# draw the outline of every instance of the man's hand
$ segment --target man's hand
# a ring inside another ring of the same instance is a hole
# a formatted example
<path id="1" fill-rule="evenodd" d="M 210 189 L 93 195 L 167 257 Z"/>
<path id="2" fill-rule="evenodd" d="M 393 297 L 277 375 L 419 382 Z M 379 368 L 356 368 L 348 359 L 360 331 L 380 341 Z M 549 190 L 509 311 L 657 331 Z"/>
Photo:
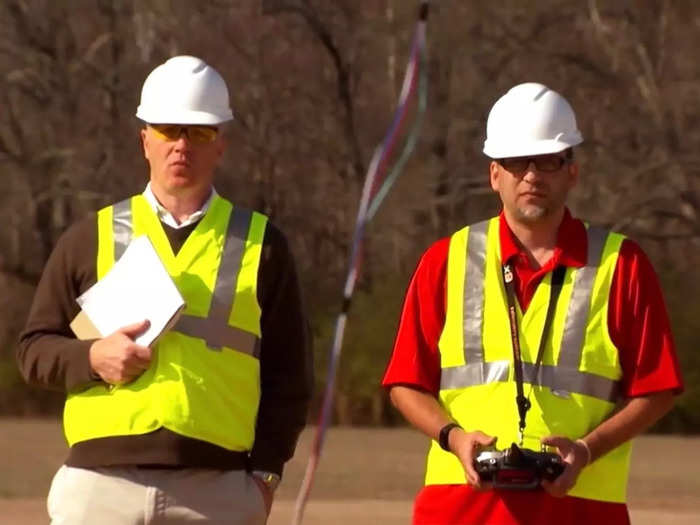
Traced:
<path id="1" fill-rule="evenodd" d="M 587 464 L 590 458 L 588 450 L 585 445 L 562 436 L 547 436 L 540 441 L 544 444 L 556 447 L 564 463 L 564 471 L 556 480 L 552 481 L 542 480 L 542 486 L 551 496 L 562 497 L 566 495 L 570 489 L 574 486 L 581 471 Z"/>
<path id="2" fill-rule="evenodd" d="M 150 325 L 148 320 L 123 327 L 107 337 L 95 341 L 89 349 L 89 359 L 92 370 L 102 378 L 107 384 L 116 385 L 128 383 L 140 376 L 150 365 L 152 355 L 150 348 L 135 344 L 133 339 L 147 330 Z"/>
<path id="3" fill-rule="evenodd" d="M 489 490 L 493 484 L 481 482 L 478 474 L 473 465 L 473 461 L 482 447 L 493 445 L 497 437 L 489 436 L 480 431 L 466 432 L 459 428 L 454 428 L 450 433 L 448 439 L 449 448 L 460 460 L 465 471 L 466 476 L 469 483 L 472 487 L 478 490 Z"/>

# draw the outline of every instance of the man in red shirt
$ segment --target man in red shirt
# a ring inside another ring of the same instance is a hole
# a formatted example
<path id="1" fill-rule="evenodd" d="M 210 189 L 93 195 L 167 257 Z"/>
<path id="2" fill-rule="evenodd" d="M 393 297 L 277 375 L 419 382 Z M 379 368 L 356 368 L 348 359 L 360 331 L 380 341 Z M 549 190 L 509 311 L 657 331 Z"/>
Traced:
<path id="1" fill-rule="evenodd" d="M 591 227 L 572 217 L 565 205 L 567 195 L 577 181 L 579 172 L 571 149 L 582 142 L 573 111 L 564 97 L 540 84 L 529 83 L 516 86 L 497 101 L 489 114 L 484 152 L 492 159 L 489 171 L 491 187 L 499 194 L 504 208 L 499 217 L 469 227 L 435 243 L 423 254 L 408 289 L 392 356 L 383 381 L 394 404 L 413 425 L 434 440 L 428 458 L 425 487 L 417 494 L 413 524 L 557 524 L 630 523 L 625 500 L 630 441 L 670 410 L 674 396 L 683 388 L 666 310 L 656 274 L 638 245 L 622 236 Z M 507 448 L 512 440 L 522 446 L 527 449 L 544 444 L 560 456 L 564 470 L 554 481 L 543 480 L 538 488 L 526 491 L 497 488 L 479 477 L 472 460 L 486 447 Z M 561 273 L 561 284 L 554 285 L 555 273 Z"/>

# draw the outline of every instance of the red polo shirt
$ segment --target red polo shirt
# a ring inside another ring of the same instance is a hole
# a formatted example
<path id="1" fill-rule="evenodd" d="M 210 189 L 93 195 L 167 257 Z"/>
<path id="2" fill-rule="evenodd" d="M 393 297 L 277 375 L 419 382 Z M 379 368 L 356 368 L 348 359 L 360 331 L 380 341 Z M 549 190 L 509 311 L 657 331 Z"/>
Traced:
<path id="1" fill-rule="evenodd" d="M 666 390 L 682 391 L 683 386 L 665 305 L 657 277 L 648 259 L 636 243 L 627 238 L 622 244 L 612 283 L 609 302 L 608 321 L 611 339 L 620 352 L 620 362 L 623 370 L 622 391 L 628 397 L 636 397 Z M 577 525 L 597 522 L 629 524 L 626 505 L 602 502 L 572 497 L 555 498 L 542 491 L 521 492 L 513 491 L 476 492 L 468 485 L 432 485 L 423 488 L 417 496 L 414 511 L 414 524 L 447 525 L 469 524 L 510 525 L 553 523 Z M 449 237 L 435 242 L 423 255 L 408 287 L 392 355 L 383 380 L 384 387 L 399 384 L 416 387 L 438 396 L 440 381 L 440 361 L 438 341 L 444 326 L 446 306 L 446 274 Z M 585 227 L 581 221 L 572 218 L 567 209 L 558 233 L 557 243 L 552 258 L 540 269 L 532 269 L 527 255 L 518 245 L 503 215 L 500 216 L 500 240 L 502 257 L 513 264 L 516 278 L 517 297 L 523 311 L 527 308 L 541 279 L 558 265 L 581 267 L 587 262 L 587 240 Z"/>

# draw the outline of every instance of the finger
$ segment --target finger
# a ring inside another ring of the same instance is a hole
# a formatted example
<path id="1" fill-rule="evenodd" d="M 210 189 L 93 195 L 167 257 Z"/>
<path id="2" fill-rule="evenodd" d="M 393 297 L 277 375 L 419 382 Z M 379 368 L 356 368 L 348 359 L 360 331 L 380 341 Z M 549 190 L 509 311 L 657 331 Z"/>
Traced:
<path id="1" fill-rule="evenodd" d="M 488 446 L 493 444 L 497 440 L 496 436 L 490 436 L 480 431 L 473 432 L 473 438 L 475 442 L 479 445 L 484 446 Z"/>
<path id="2" fill-rule="evenodd" d="M 143 374 L 145 369 L 139 366 L 130 366 L 124 369 L 121 374 L 121 379 L 120 384 L 126 384 L 131 382 L 139 378 Z"/>
<path id="3" fill-rule="evenodd" d="M 151 352 L 149 348 L 135 345 L 132 344 L 125 349 L 124 355 L 121 361 L 121 365 L 123 369 L 127 369 L 134 368 L 138 370 L 143 370 L 149 367 L 152 360 L 151 356 Z"/>
<path id="4" fill-rule="evenodd" d="M 553 487 L 553 483 L 547 480 L 541 480 L 541 487 L 549 494 L 553 496 L 554 496 L 555 489 Z"/>
<path id="5" fill-rule="evenodd" d="M 551 482 L 546 480 L 542 480 L 541 483 L 542 488 L 550 495 L 558 498 L 562 497 L 566 495 L 566 491 L 561 487 L 559 483 L 555 482 Z"/>
<path id="6" fill-rule="evenodd" d="M 147 364 L 150 364 L 152 357 L 152 349 L 148 347 L 137 345 L 132 346 L 133 354 L 138 360 Z"/>
<path id="7" fill-rule="evenodd" d="M 569 439 L 563 436 L 555 435 L 552 435 L 541 438 L 541 443 L 549 446 L 553 446 L 559 448 L 569 443 L 570 441 Z"/>
<path id="8" fill-rule="evenodd" d="M 491 482 L 481 481 L 478 490 L 482 492 L 485 492 L 493 489 L 493 483 Z"/>
<path id="9" fill-rule="evenodd" d="M 134 360 L 125 365 L 124 370 L 128 372 L 132 376 L 136 374 L 139 375 L 141 374 L 150 367 L 150 363 L 145 361 L 139 360 Z"/>
<path id="10" fill-rule="evenodd" d="M 150 321 L 146 319 L 142 321 L 125 326 L 116 331 L 127 336 L 132 339 L 143 333 L 148 329 L 150 325 Z"/>
<path id="11" fill-rule="evenodd" d="M 481 483 L 480 478 L 478 473 L 475 469 L 472 464 L 468 463 L 465 466 L 465 471 L 469 484 L 475 487 L 479 487 Z"/>
<path id="12" fill-rule="evenodd" d="M 570 485 L 561 483 L 557 479 L 552 486 L 553 490 L 552 494 L 558 497 L 565 497 L 570 489 Z"/>
<path id="13" fill-rule="evenodd" d="M 114 373 L 111 371 L 99 371 L 98 374 L 102 380 L 106 383 L 111 384 L 115 384 L 118 380 L 118 375 Z"/>
<path id="14" fill-rule="evenodd" d="M 146 359 L 142 359 L 135 355 L 133 355 L 123 361 L 121 369 L 122 373 L 130 376 L 139 375 L 150 367 L 151 361 Z"/>
<path id="15" fill-rule="evenodd" d="M 545 483 L 549 485 L 550 493 L 558 497 L 565 496 L 575 483 L 575 475 L 570 465 L 566 465 L 564 470 L 561 475 L 554 480 L 550 481 L 544 480 L 542 482 L 544 488 Z"/>
<path id="16" fill-rule="evenodd" d="M 469 480 L 469 484 L 472 488 L 473 489 L 480 492 L 482 489 L 482 485 L 479 479 L 478 478 L 475 480 Z"/>
<path id="17" fill-rule="evenodd" d="M 134 361 L 132 365 L 134 369 L 138 371 L 139 374 L 150 367 L 150 361 L 147 361 L 138 359 Z"/>

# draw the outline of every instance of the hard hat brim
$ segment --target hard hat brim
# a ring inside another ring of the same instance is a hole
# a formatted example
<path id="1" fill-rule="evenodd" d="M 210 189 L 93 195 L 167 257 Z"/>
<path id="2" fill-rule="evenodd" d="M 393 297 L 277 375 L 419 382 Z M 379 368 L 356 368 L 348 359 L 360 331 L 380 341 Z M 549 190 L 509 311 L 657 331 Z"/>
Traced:
<path id="1" fill-rule="evenodd" d="M 154 124 L 173 124 L 196 125 L 218 125 L 234 119 L 231 109 L 222 110 L 221 113 L 216 114 L 209 112 L 188 110 L 173 112 L 172 109 L 165 109 L 162 111 L 147 110 L 140 105 L 137 109 L 136 117 L 147 123 Z"/>
<path id="2" fill-rule="evenodd" d="M 571 137 L 567 140 L 556 139 L 548 140 L 543 140 L 526 143 L 514 144 L 511 142 L 505 144 L 487 140 L 484 142 L 483 153 L 493 159 L 511 158 L 516 157 L 558 153 L 582 143 L 584 141 L 579 134 L 577 137 Z"/>

